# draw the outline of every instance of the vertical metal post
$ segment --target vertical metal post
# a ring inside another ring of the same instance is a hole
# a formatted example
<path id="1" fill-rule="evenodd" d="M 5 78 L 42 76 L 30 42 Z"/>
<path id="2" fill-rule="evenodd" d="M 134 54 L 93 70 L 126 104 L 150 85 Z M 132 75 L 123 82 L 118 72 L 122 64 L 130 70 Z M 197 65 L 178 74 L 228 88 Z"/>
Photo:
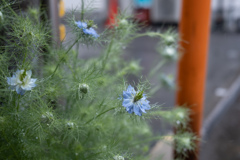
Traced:
<path id="1" fill-rule="evenodd" d="M 180 26 L 180 32 L 181 40 L 180 45 L 183 50 L 183 54 L 179 62 L 178 67 L 177 86 L 178 84 L 177 96 L 176 101 L 177 105 L 184 106 L 190 108 L 192 113 L 191 118 L 190 127 L 194 133 L 200 136 L 200 131 L 202 124 L 202 119 L 204 100 L 205 81 L 206 75 L 207 57 L 209 37 L 210 25 L 210 4 L 211 0 L 183 0 L 181 17 Z M 198 150 L 197 148 L 196 153 L 190 153 L 188 160 L 197 160 Z"/>

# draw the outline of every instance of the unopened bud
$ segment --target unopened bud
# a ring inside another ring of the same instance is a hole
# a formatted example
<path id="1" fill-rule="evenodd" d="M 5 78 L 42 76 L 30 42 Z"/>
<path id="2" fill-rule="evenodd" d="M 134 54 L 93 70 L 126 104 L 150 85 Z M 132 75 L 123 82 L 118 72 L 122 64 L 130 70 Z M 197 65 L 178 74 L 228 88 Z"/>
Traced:
<path id="1" fill-rule="evenodd" d="M 89 86 L 87 84 L 83 83 L 81 84 L 79 84 L 79 88 L 82 93 L 87 94 L 89 90 Z"/>
<path id="2" fill-rule="evenodd" d="M 163 49 L 162 54 L 163 56 L 168 59 L 172 60 L 176 60 L 178 57 L 177 53 L 176 48 L 175 48 L 172 46 L 167 46 Z"/>
<path id="3" fill-rule="evenodd" d="M 128 21 L 125 19 L 121 19 L 119 24 L 123 26 L 124 26 L 128 25 Z"/>
<path id="4" fill-rule="evenodd" d="M 160 76 L 160 80 L 163 86 L 170 89 L 174 89 L 175 88 L 174 77 L 171 75 L 167 75 L 163 74 Z"/>
<path id="5" fill-rule="evenodd" d="M 43 114 L 42 114 L 41 118 L 42 122 L 47 123 L 47 122 L 51 122 L 53 119 L 53 114 L 51 112 L 47 112 Z"/>
<path id="6" fill-rule="evenodd" d="M 170 35 L 168 35 L 163 38 L 163 39 L 166 45 L 171 45 L 175 43 L 175 39 L 174 36 Z"/>
<path id="7" fill-rule="evenodd" d="M 190 148 L 191 146 L 191 139 L 188 137 L 183 137 L 181 140 L 182 144 L 187 148 Z"/>
<path id="8" fill-rule="evenodd" d="M 70 129 L 74 128 L 74 123 L 72 122 L 67 122 L 66 127 L 67 125 L 68 129 Z"/>

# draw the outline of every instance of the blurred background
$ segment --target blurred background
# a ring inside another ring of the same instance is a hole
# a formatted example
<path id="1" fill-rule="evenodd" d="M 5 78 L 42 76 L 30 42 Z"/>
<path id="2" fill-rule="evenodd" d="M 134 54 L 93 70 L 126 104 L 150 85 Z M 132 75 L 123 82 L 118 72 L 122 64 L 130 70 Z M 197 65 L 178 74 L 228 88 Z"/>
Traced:
<path id="1" fill-rule="evenodd" d="M 202 137 L 199 160 L 240 160 L 240 130 L 239 126 L 240 118 L 240 30 L 240 0 L 211 0 L 211 28 L 208 55 L 207 75 L 205 92 L 204 113 L 202 131 Z M 163 31 L 171 28 L 178 32 L 181 12 L 181 0 L 84 0 L 85 4 L 89 4 L 88 8 L 93 8 L 89 15 L 98 25 L 98 32 L 103 31 L 107 24 L 112 24 L 109 20 L 110 14 L 115 14 L 118 10 L 136 18 L 141 22 L 145 22 L 146 26 L 143 30 L 150 29 L 154 31 L 159 30 Z M 142 37 L 133 41 L 126 49 L 126 58 L 139 60 L 144 75 L 148 74 L 150 66 L 157 58 L 157 52 L 155 48 L 158 42 L 152 38 Z M 60 34 L 68 33 L 68 28 L 63 17 L 73 10 L 79 11 L 81 8 L 81 0 L 52 0 L 53 2 L 49 7 L 49 11 L 52 23 L 55 28 L 61 24 L 60 30 Z M 158 102 L 164 107 L 174 107 L 175 103 L 175 90 L 161 88 L 151 100 L 152 103 Z M 79 53 L 79 58 L 86 58 L 99 55 L 99 48 L 89 48 L 82 46 Z M 160 121 L 153 120 L 151 124 L 155 134 L 172 131 L 171 127 L 163 125 Z M 162 70 L 167 74 L 171 74 L 176 77 L 177 67 L 175 62 L 166 65 Z M 58 14 L 54 14 L 57 7 L 63 13 L 58 20 Z M 72 38 L 69 34 L 65 39 Z M 165 147 L 160 148 L 167 152 Z M 165 160 L 170 159 L 166 155 Z M 42 0 L 42 2 L 47 3 L 47 1 Z"/>

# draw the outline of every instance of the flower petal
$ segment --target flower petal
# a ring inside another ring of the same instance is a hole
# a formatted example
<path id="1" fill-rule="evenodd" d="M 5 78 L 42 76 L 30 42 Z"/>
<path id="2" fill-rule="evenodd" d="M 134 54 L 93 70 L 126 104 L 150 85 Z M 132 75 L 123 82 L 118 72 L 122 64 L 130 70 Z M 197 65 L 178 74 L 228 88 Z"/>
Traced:
<path id="1" fill-rule="evenodd" d="M 123 98 L 125 99 L 132 98 L 132 96 L 131 92 L 123 91 Z"/>
<path id="2" fill-rule="evenodd" d="M 14 77 L 7 77 L 7 83 L 10 85 L 16 85 L 17 83 L 16 76 L 12 76 Z"/>
<path id="3" fill-rule="evenodd" d="M 141 116 L 142 115 L 140 109 L 138 105 L 134 105 L 133 109 L 134 107 L 134 113 L 137 115 Z"/>
<path id="4" fill-rule="evenodd" d="M 25 89 L 24 91 L 18 84 L 16 87 L 16 92 L 21 95 L 23 95 L 25 93 Z"/>

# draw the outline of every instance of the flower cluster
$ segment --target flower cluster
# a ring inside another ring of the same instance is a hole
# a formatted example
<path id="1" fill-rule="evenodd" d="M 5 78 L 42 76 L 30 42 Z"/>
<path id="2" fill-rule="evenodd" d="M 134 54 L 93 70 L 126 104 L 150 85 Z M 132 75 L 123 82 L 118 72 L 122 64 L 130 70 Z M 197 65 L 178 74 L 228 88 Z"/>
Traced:
<path id="1" fill-rule="evenodd" d="M 149 102 L 146 98 L 146 95 L 142 93 L 144 92 L 142 91 L 138 91 L 136 92 L 134 88 L 130 85 L 129 85 L 126 91 L 123 91 L 123 99 L 122 106 L 125 107 L 127 112 L 131 114 L 132 113 L 134 112 L 136 115 L 141 116 L 143 111 L 143 113 L 147 113 L 146 112 L 145 110 L 149 110 L 150 108 Z"/>
<path id="2" fill-rule="evenodd" d="M 82 29 L 82 31 L 86 34 L 93 36 L 94 38 L 98 38 L 99 36 L 95 30 L 94 31 L 93 27 L 87 26 L 89 25 L 85 22 L 78 21 L 74 23 L 76 24 L 78 28 Z"/>
<path id="3" fill-rule="evenodd" d="M 15 90 L 18 94 L 23 95 L 25 92 L 26 91 L 30 90 L 37 85 L 35 83 L 37 79 L 35 79 L 31 78 L 32 72 L 30 69 L 29 71 L 23 70 L 17 70 L 13 76 L 11 77 L 7 77 L 7 82 L 10 86 L 10 89 Z"/>

